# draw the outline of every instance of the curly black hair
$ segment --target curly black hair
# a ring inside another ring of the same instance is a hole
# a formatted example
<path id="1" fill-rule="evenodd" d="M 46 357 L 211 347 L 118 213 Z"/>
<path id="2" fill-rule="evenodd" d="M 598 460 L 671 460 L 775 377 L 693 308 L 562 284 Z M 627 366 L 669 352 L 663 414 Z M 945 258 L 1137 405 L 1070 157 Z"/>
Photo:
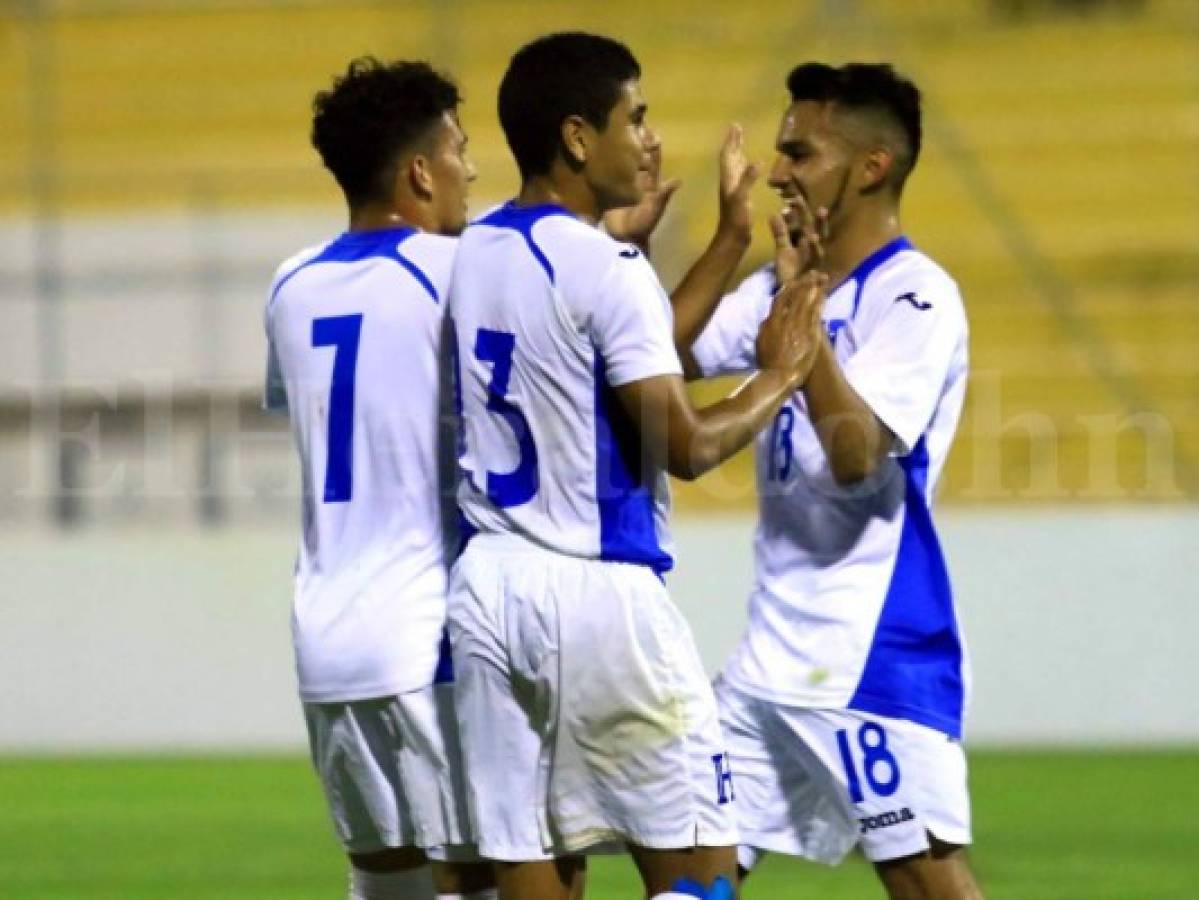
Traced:
<path id="1" fill-rule="evenodd" d="M 401 61 L 384 63 L 369 55 L 352 60 L 343 76 L 336 77 L 330 89 L 317 92 L 313 102 L 312 142 L 352 205 L 390 199 L 399 157 L 424 137 L 446 111 L 454 111 L 462 101 L 456 83 L 424 62 Z"/>
<path id="2" fill-rule="evenodd" d="M 563 32 L 540 37 L 514 53 L 501 82 L 498 98 L 499 119 L 523 179 L 548 172 L 561 146 L 561 124 L 568 116 L 577 115 L 601 130 L 606 127 L 609 115 L 619 100 L 622 83 L 640 76 L 640 65 L 626 46 L 611 38 L 579 32 Z"/>
<path id="3" fill-rule="evenodd" d="M 838 68 L 813 61 L 796 66 L 787 77 L 787 85 L 793 102 L 807 100 L 823 103 L 833 102 L 838 108 L 878 118 L 882 123 L 896 129 L 906 145 L 899 147 L 891 181 L 897 195 L 918 160 L 922 142 L 921 93 L 912 81 L 899 74 L 889 64 L 849 63 Z"/>

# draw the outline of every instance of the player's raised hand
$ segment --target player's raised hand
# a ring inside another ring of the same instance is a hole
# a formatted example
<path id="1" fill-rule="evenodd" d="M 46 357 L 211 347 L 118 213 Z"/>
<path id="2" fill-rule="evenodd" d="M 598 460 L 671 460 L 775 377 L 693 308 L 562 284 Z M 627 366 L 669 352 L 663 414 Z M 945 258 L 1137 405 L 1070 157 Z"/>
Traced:
<path id="1" fill-rule="evenodd" d="M 745 154 L 743 130 L 739 124 L 733 124 L 729 128 L 719 153 L 719 204 L 720 226 L 747 240 L 751 240 L 753 219 L 752 212 L 751 191 L 760 174 L 760 167 L 755 163 L 749 162 Z"/>
<path id="2" fill-rule="evenodd" d="M 649 239 L 660 221 L 671 199 L 682 182 L 676 178 L 663 181 L 661 177 L 661 141 L 656 141 L 648 151 L 650 162 L 649 171 L 642 176 L 643 196 L 637 205 L 611 210 L 604 215 L 603 223 L 609 235 L 618 241 L 636 244 L 648 253 Z"/>
<path id="3" fill-rule="evenodd" d="M 796 252 L 790 253 L 782 243 L 782 238 L 772 218 L 771 226 L 776 248 L 776 269 L 782 263 L 778 276 L 780 284 L 790 279 L 783 276 L 788 273 L 793 277 L 810 269 L 820 269 L 823 265 L 826 245 L 829 234 L 828 209 L 822 206 L 813 210 L 800 189 L 796 186 L 795 190 L 786 194 L 781 215 L 789 245 Z"/>
<path id="4" fill-rule="evenodd" d="M 793 242 L 790 228 L 782 213 L 770 216 L 769 223 L 774 244 L 774 264 L 776 281 L 781 286 L 786 285 L 795 280 L 804 269 L 804 259 L 800 249 Z"/>
<path id="5" fill-rule="evenodd" d="M 812 368 L 824 338 L 821 315 L 826 295 L 827 275 L 819 270 L 808 270 L 784 285 L 774 297 L 770 312 L 760 327 L 756 342 L 759 369 L 783 371 L 792 376 L 797 386 L 803 384 Z"/>

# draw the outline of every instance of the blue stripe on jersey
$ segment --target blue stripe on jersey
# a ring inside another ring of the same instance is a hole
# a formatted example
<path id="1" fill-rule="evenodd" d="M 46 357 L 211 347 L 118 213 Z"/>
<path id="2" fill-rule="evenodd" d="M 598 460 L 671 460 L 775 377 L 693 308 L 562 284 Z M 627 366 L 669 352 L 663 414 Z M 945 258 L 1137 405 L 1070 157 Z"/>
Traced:
<path id="1" fill-rule="evenodd" d="M 908 249 L 913 249 L 913 244 L 903 235 L 891 241 L 862 261 L 849 275 L 842 284 L 851 280 L 855 281 L 855 290 L 851 315 L 851 319 L 856 317 L 864 287 L 870 275 L 882 265 L 898 253 Z"/>
<path id="2" fill-rule="evenodd" d="M 399 252 L 399 245 L 416 233 L 416 229 L 404 227 L 344 233 L 327 245 L 320 253 L 296 267 L 278 282 L 269 302 L 273 303 L 281 288 L 297 274 L 312 265 L 335 262 L 340 263 L 357 262 L 372 258 L 388 258 L 404 267 L 429 294 L 436 303 L 441 301 L 432 282 L 418 266 Z"/>
<path id="3" fill-rule="evenodd" d="M 506 228 L 514 230 L 521 234 L 533 255 L 546 272 L 552 285 L 555 281 L 555 274 L 552 266 L 548 259 L 532 238 L 532 227 L 541 219 L 551 215 L 563 215 L 576 218 L 570 211 L 556 204 L 545 204 L 523 207 L 517 206 L 515 201 L 510 201 L 475 223 L 500 228 Z"/>
<path id="4" fill-rule="evenodd" d="M 949 577 L 925 495 L 929 457 L 924 436 L 909 456 L 899 459 L 906 481 L 904 519 L 896 563 L 861 679 L 848 706 L 853 709 L 916 722 L 957 738 L 961 738 L 964 689 L 962 674 L 962 646 L 954 613 Z"/>
<path id="5" fill-rule="evenodd" d="M 433 684 L 453 683 L 455 679 L 454 667 L 448 630 L 443 629 L 441 640 L 439 646 L 439 655 L 433 678 Z"/>
<path id="6" fill-rule="evenodd" d="M 622 429 L 619 418 L 615 429 L 612 420 L 613 404 L 618 402 L 605 377 L 604 361 L 596 350 L 594 375 L 595 391 L 596 495 L 600 524 L 600 559 L 645 565 L 660 575 L 673 567 L 673 558 L 659 545 L 655 518 L 656 502 L 653 492 L 643 481 L 639 455 L 640 442 L 620 437 L 632 438 L 631 426 Z"/>

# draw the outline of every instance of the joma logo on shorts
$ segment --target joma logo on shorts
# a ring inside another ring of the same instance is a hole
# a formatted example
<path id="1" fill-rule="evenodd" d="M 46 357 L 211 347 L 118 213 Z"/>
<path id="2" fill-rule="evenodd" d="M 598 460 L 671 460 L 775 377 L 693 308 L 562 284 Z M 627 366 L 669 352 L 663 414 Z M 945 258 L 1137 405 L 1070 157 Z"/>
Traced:
<path id="1" fill-rule="evenodd" d="M 863 835 L 871 831 L 896 825 L 914 820 L 914 815 L 909 808 L 905 807 L 895 811 L 888 811 L 876 816 L 859 818 L 860 832 Z"/>

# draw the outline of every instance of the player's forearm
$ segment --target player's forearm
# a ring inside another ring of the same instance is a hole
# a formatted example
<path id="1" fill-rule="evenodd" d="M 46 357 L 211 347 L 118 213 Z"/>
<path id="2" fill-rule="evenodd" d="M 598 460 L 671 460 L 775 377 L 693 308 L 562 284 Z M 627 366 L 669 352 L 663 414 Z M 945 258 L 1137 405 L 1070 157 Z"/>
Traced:
<path id="1" fill-rule="evenodd" d="M 690 348 L 710 319 L 724 293 L 728 283 L 749 246 L 751 236 L 734 227 L 722 224 L 703 253 L 690 268 L 671 296 L 674 319 L 673 335 L 675 344 L 681 355 Z"/>
<path id="2" fill-rule="evenodd" d="M 808 412 L 827 458 L 834 478 L 839 484 L 846 485 L 857 483 L 874 473 L 890 448 L 891 435 L 849 383 L 836 359 L 831 346 L 825 339 L 803 389 Z"/>
<path id="3" fill-rule="evenodd" d="M 668 467 L 671 474 L 685 480 L 693 480 L 719 465 L 747 445 L 799 386 L 798 375 L 768 369 L 754 374 L 723 400 L 697 411 L 686 436 L 679 435 L 672 429 Z"/>

